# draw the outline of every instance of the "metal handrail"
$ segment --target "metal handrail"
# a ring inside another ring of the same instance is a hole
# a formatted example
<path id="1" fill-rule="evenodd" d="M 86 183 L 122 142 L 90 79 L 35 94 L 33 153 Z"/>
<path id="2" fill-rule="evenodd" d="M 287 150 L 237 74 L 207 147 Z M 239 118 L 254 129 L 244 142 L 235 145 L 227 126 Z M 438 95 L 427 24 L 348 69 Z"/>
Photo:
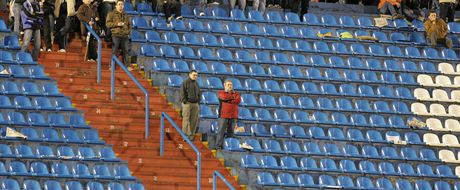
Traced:
<path id="1" fill-rule="evenodd" d="M 123 64 L 115 55 L 112 55 L 111 62 L 111 100 L 115 100 L 115 89 L 114 91 L 115 83 L 115 64 L 118 64 L 122 69 L 135 83 L 138 87 L 145 95 L 145 139 L 148 139 L 149 133 L 149 94 L 148 92 L 139 82 Z"/>
<path id="2" fill-rule="evenodd" d="M 101 57 L 102 42 L 100 38 L 94 30 L 86 23 L 84 23 L 86 28 L 90 34 L 94 36 L 94 37 L 97 41 L 98 45 L 97 54 L 97 83 L 99 84 L 101 80 L 101 63 L 102 55 Z"/>
<path id="3" fill-rule="evenodd" d="M 219 177 L 230 189 L 231 190 L 235 190 L 235 188 L 229 183 L 231 182 L 228 182 L 222 174 L 216 170 L 215 170 L 213 174 L 213 190 L 216 190 L 217 188 L 217 177 Z"/>
<path id="4" fill-rule="evenodd" d="M 160 156 L 164 156 L 164 132 L 165 134 L 164 127 L 165 123 L 164 122 L 165 117 L 170 123 L 179 133 L 182 137 L 192 148 L 196 153 L 197 155 L 197 190 L 200 190 L 201 188 L 201 154 L 197 147 L 192 143 L 189 139 L 177 125 L 170 117 L 167 113 L 163 112 L 162 112 L 161 116 L 160 129 Z"/>

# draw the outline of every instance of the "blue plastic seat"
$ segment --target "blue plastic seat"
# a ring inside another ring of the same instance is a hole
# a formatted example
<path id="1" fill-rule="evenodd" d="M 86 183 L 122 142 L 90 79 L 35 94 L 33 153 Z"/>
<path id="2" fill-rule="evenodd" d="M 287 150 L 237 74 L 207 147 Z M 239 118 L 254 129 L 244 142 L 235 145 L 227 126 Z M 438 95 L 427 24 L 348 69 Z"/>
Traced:
<path id="1" fill-rule="evenodd" d="M 182 36 L 182 40 L 185 44 L 190 45 L 203 45 L 203 43 L 200 38 L 199 38 L 193 33 L 186 33 Z"/>
<path id="2" fill-rule="evenodd" d="M 460 24 L 459 24 L 455 22 L 449 22 L 447 26 L 448 28 L 449 33 L 451 33 L 455 34 L 460 33 Z"/>
<path id="3" fill-rule="evenodd" d="M 297 31 L 297 29 L 292 28 L 294 27 L 288 26 L 284 26 L 281 28 L 281 32 L 284 37 L 291 38 L 301 38 L 301 36 Z"/>
<path id="4" fill-rule="evenodd" d="M 55 177 L 64 178 L 70 178 L 74 176 L 69 172 L 69 170 L 66 164 L 62 163 L 53 163 L 51 167 L 51 175 Z"/>
<path id="5" fill-rule="evenodd" d="M 336 16 L 325 14 L 327 15 L 323 15 L 321 18 L 322 22 L 325 26 L 339 26 L 339 25 L 335 17 Z"/>
<path id="6" fill-rule="evenodd" d="M 408 127 L 405 121 L 399 116 L 390 116 L 388 120 L 389 125 L 393 126 L 391 127 L 400 128 L 408 128 Z"/>
<path id="7" fill-rule="evenodd" d="M 252 115 L 250 111 L 246 108 L 241 108 L 240 106 L 239 111 L 239 113 L 238 118 L 244 120 L 255 120 L 255 119 Z"/>
<path id="8" fill-rule="evenodd" d="M 309 135 L 310 136 L 313 138 L 322 139 L 328 139 L 328 138 L 325 134 L 323 129 L 319 127 L 313 126 L 315 127 L 311 127 L 308 129 Z"/>
<path id="9" fill-rule="evenodd" d="M 236 48 L 234 47 L 239 47 L 239 43 L 238 45 L 236 41 L 232 36 L 224 35 L 220 37 L 219 40 L 222 45 L 222 46 L 227 47 L 231 47 Z"/>
<path id="10" fill-rule="evenodd" d="M 391 190 L 395 190 L 395 188 L 394 188 L 392 183 L 389 179 L 385 178 L 380 178 L 375 181 L 377 181 L 376 183 L 378 188 L 382 189 Z"/>
<path id="11" fill-rule="evenodd" d="M 203 118 L 208 118 L 212 119 L 217 118 L 217 116 L 216 112 L 212 111 L 210 107 L 205 105 L 200 105 L 200 117 Z"/>
<path id="12" fill-rule="evenodd" d="M 31 147 L 27 145 L 18 145 L 20 146 L 16 146 L 15 152 L 16 156 L 17 157 L 25 159 L 30 158 L 38 158 L 32 151 Z"/>
<path id="13" fill-rule="evenodd" d="M 283 156 L 285 157 L 281 157 L 280 162 L 281 169 L 282 168 L 288 170 L 301 170 L 301 169 L 297 164 L 296 160 L 292 157 L 288 156 Z"/>
<path id="14" fill-rule="evenodd" d="M 405 50 L 406 56 L 410 58 L 423 58 L 425 57 L 421 55 L 419 50 L 418 49 L 418 48 L 410 46 L 408 47 L 406 47 Z"/>
<path id="15" fill-rule="evenodd" d="M 285 143 L 284 141 L 283 147 L 285 152 L 289 154 L 304 154 L 304 153 L 301 149 L 298 143 L 293 141 L 286 141 Z M 284 161 L 282 160 L 281 160 L 282 162 Z M 280 164 L 283 165 L 283 164 L 284 163 Z M 293 165 L 292 162 L 291 164 Z"/>
<path id="16" fill-rule="evenodd" d="M 353 141 L 360 142 L 365 142 L 368 140 L 366 139 L 365 139 L 362 133 L 359 129 L 350 129 L 347 131 L 347 135 L 348 139 Z"/>
<path id="17" fill-rule="evenodd" d="M 274 119 L 279 122 L 284 122 L 291 123 L 295 121 L 291 119 L 290 115 L 286 110 L 278 109 L 276 111 L 275 109 L 274 115 Z"/>
<path id="18" fill-rule="evenodd" d="M 52 148 L 48 146 L 38 146 L 36 149 L 36 153 L 37 157 L 44 159 L 53 159 L 57 158 Z"/>
<path id="19" fill-rule="evenodd" d="M 3 189 L 14 190 L 19 190 L 21 189 L 16 179 L 6 179 L 2 180 L 2 187 Z"/>
<path id="20" fill-rule="evenodd" d="M 419 68 L 418 70 L 417 66 L 414 62 L 410 61 L 403 61 L 402 63 L 402 67 L 405 71 L 410 72 L 419 72 Z"/>
<path id="21" fill-rule="evenodd" d="M 355 101 L 355 109 L 358 110 L 362 112 L 374 112 L 374 109 L 372 109 L 368 101 L 369 100 L 359 100 Z"/>
<path id="22" fill-rule="evenodd" d="M 345 125 L 343 126 L 349 125 L 353 125 L 344 114 L 337 112 L 336 112 L 332 114 L 332 122 L 333 120 L 334 124 L 339 125 Z"/>
<path id="23" fill-rule="evenodd" d="M 289 78 L 300 79 L 306 79 L 306 77 L 302 71 L 301 71 L 299 67 L 295 66 L 289 66 L 287 69 L 287 74 L 291 77 Z"/>
<path id="24" fill-rule="evenodd" d="M 99 159 L 96 155 L 92 148 L 88 147 L 79 147 L 78 149 L 77 156 L 79 159 L 87 161 L 98 161 Z"/>
<path id="25" fill-rule="evenodd" d="M 264 107 L 275 107 L 275 108 L 279 107 L 276 102 L 274 97 L 270 95 L 267 95 L 263 94 L 265 95 L 260 95 L 259 98 L 260 105 Z"/>
<path id="26" fill-rule="evenodd" d="M 259 164 L 256 157 L 257 156 L 251 155 L 246 154 L 241 157 L 241 162 L 240 162 L 241 167 L 246 168 L 255 168 L 257 169 L 262 168 Z"/>
<path id="27" fill-rule="evenodd" d="M 15 59 L 19 64 L 24 65 L 28 65 L 26 64 L 33 65 L 37 64 L 37 62 L 35 61 L 33 61 L 31 54 L 27 52 L 16 52 L 16 59 Z M 8 55 L 6 54 L 5 53 L 6 57 L 3 57 L 5 55 L 2 55 L 2 60 L 4 62 L 8 62 L 11 60 L 8 60 Z M 13 61 L 12 59 L 11 61 Z M 4 59 L 5 58 L 7 59 Z"/>
<path id="28" fill-rule="evenodd" d="M 158 56 L 161 54 L 158 52 L 157 51 L 153 45 L 152 45 L 145 44 L 141 46 L 140 54 L 142 55 L 149 56 Z"/>
<path id="29" fill-rule="evenodd" d="M 298 14 L 290 12 L 286 12 L 284 15 L 284 19 L 286 23 L 293 24 L 302 24 L 302 22 L 301 22 Z"/>
<path id="30" fill-rule="evenodd" d="M 303 15 L 303 21 L 307 23 L 309 25 L 322 25 L 316 15 L 311 13 L 307 13 Z"/>
<path id="31" fill-rule="evenodd" d="M 260 52 L 256 52 L 255 57 L 257 63 L 262 64 L 273 64 L 275 63 L 272 59 L 269 52 L 259 51 Z"/>
<path id="32" fill-rule="evenodd" d="M 202 32 L 208 32 L 208 29 L 204 27 L 203 22 L 199 20 L 195 19 L 193 19 L 188 21 L 188 29 L 189 27 L 191 31 Z"/>
<path id="33" fill-rule="evenodd" d="M 25 70 L 22 66 L 16 65 L 10 65 L 8 69 L 9 69 L 9 73 L 15 78 L 29 78 L 29 76 L 30 75 L 26 74 Z"/>
<path id="34" fill-rule="evenodd" d="M 411 164 L 405 163 L 402 163 L 398 164 L 398 173 L 404 176 L 417 176 L 417 175 Z"/>
<path id="35" fill-rule="evenodd" d="M 393 32 L 390 34 L 390 38 L 394 43 L 401 44 L 410 44 L 410 42 L 406 37 L 404 34 L 397 32 Z"/>
<path id="36" fill-rule="evenodd" d="M 192 61 L 191 69 L 194 70 L 198 71 L 200 73 L 211 73 L 208 69 L 207 65 L 206 64 L 206 63 L 199 61 L 194 61 L 193 63 Z"/>
<path id="37" fill-rule="evenodd" d="M 24 163 L 19 161 L 12 161 L 9 165 L 8 169 L 10 174 L 12 175 L 19 176 L 26 176 L 31 175 L 28 172 Z"/>
<path id="38" fill-rule="evenodd" d="M 316 80 L 326 80 L 326 78 L 322 76 L 322 75 L 319 69 L 313 68 L 308 68 L 306 71 L 306 75 L 309 79 Z"/>
<path id="39" fill-rule="evenodd" d="M 299 126 L 292 126 L 289 128 L 289 132 L 292 137 L 297 138 L 309 138 L 309 137 L 305 132 L 303 128 Z"/>
<path id="40" fill-rule="evenodd" d="M 303 84 L 302 82 L 302 87 L 303 91 L 309 94 L 322 94 L 317 87 L 315 83 L 309 82 L 304 82 Z"/>
<path id="41" fill-rule="evenodd" d="M 87 183 L 86 188 L 89 190 L 103 190 L 104 188 L 102 184 L 98 182 L 92 181 L 91 181 Z"/>
<path id="42" fill-rule="evenodd" d="M 149 26 L 149 25 L 145 19 L 146 18 L 140 17 L 136 17 L 138 16 L 131 18 L 132 27 L 135 29 L 150 29 L 153 27 Z"/>
<path id="43" fill-rule="evenodd" d="M 434 184 L 434 190 L 451 190 L 451 187 L 449 183 L 445 181 L 436 181 Z"/>
<path id="44" fill-rule="evenodd" d="M 336 187 L 337 187 L 337 186 L 336 182 L 332 176 L 328 175 L 320 175 L 318 180 L 319 184 L 320 187 L 325 188 L 332 187 L 330 188 Z"/>
<path id="45" fill-rule="evenodd" d="M 425 36 L 424 37 L 423 33 L 419 33 L 413 32 L 415 33 L 410 33 L 409 36 L 409 41 L 413 43 L 413 44 L 420 45 L 425 45 L 427 44 Z"/>
<path id="46" fill-rule="evenodd" d="M 431 184 L 427 181 L 423 180 L 417 180 L 415 183 L 415 190 L 432 190 Z"/>
<path id="47" fill-rule="evenodd" d="M 262 28 L 262 32 L 263 32 L 265 36 L 270 37 L 283 37 L 283 34 L 282 33 L 278 31 L 278 27 L 271 25 L 263 25 Z"/>
<path id="48" fill-rule="evenodd" d="M 424 62 L 420 62 L 420 70 L 426 73 L 431 73 L 429 74 L 435 73 L 439 73 L 439 71 L 437 70 L 435 65 L 431 62 L 422 61 Z"/>
<path id="49" fill-rule="evenodd" d="M 285 72 L 283 68 L 279 66 L 278 66 L 273 65 L 268 67 L 268 74 L 273 78 L 287 78 L 289 77 Z"/>
<path id="50" fill-rule="evenodd" d="M 357 186 L 361 189 L 372 189 L 374 190 L 379 189 L 375 187 L 372 181 L 369 177 L 358 177 L 356 180 L 356 182 Z"/>
<path id="51" fill-rule="evenodd" d="M 162 38 L 164 39 L 166 43 L 177 44 L 183 44 L 183 43 L 179 38 L 178 34 L 174 32 L 167 32 L 162 34 Z M 161 47 L 160 50 L 161 52 Z"/>
<path id="52" fill-rule="evenodd" d="M 351 16 L 345 15 L 341 15 L 339 18 L 339 22 L 342 27 L 358 27 L 354 20 Z"/>
<path id="53" fill-rule="evenodd" d="M 324 110 L 336 110 L 335 106 L 334 105 L 330 99 L 328 98 L 318 98 L 316 102 L 319 108 L 319 109 Z"/>
<path id="54" fill-rule="evenodd" d="M 373 22 L 370 17 L 362 16 L 360 17 L 358 17 L 357 22 L 358 26 L 362 28 L 373 28 L 374 26 Z"/>
<path id="55" fill-rule="evenodd" d="M 166 60 L 162 59 L 155 59 L 153 62 L 153 70 L 161 72 L 168 72 L 172 71 L 172 70 L 169 65 L 169 64 Z"/>
<path id="56" fill-rule="evenodd" d="M 436 168 L 436 174 L 440 177 L 455 178 L 459 178 L 455 175 L 454 175 L 451 169 L 448 165 L 438 165 Z"/>
<path id="57" fill-rule="evenodd" d="M 318 155 L 324 155 L 323 151 L 322 153 L 321 151 L 318 144 L 315 142 L 306 142 L 303 144 L 303 148 L 304 150 L 307 154 Z"/>
<path id="58" fill-rule="evenodd" d="M 285 152 L 283 151 L 282 151 L 280 143 L 276 140 L 270 139 L 268 140 L 264 140 L 263 142 L 263 146 L 264 150 L 268 153 L 277 154 L 281 154 Z"/>
<path id="59" fill-rule="evenodd" d="M 32 176 L 45 177 L 50 176 L 50 174 L 45 163 L 41 162 L 32 162 L 30 165 L 30 173 Z"/>
<path id="60" fill-rule="evenodd" d="M 343 148 L 344 155 L 348 157 L 362 157 L 358 150 L 359 149 L 355 146 L 350 144 L 346 144 Z"/>
<path id="61" fill-rule="evenodd" d="M 23 114 L 19 112 L 8 112 L 7 117 L 8 122 L 9 124 L 18 125 L 28 125 L 28 124 L 25 120 Z"/>
<path id="62" fill-rule="evenodd" d="M 46 180 L 44 183 L 44 190 L 62 190 L 62 187 L 60 182 L 53 180 Z"/>
<path id="63" fill-rule="evenodd" d="M 261 85 L 259 81 L 255 79 L 246 79 L 245 82 L 246 89 L 252 91 L 263 91 Z M 251 73 L 251 68 L 250 71 Z"/>
<path id="64" fill-rule="evenodd" d="M 370 55 L 372 54 L 368 53 L 362 44 L 353 44 L 350 46 L 350 50 L 353 54 L 364 55 Z"/>
<path id="65" fill-rule="evenodd" d="M 299 174 L 296 179 L 298 183 L 301 187 L 308 188 L 319 188 L 319 185 L 315 184 L 311 175 L 307 174 Z"/>
<path id="66" fill-rule="evenodd" d="M 243 151 L 242 147 L 241 149 L 240 147 L 240 143 L 238 139 L 232 138 L 226 138 L 224 141 L 224 150 L 231 151 Z"/>
<path id="67" fill-rule="evenodd" d="M 296 50 L 296 49 L 292 47 L 291 43 L 288 40 L 284 39 L 277 39 L 275 43 L 276 43 L 276 48 L 277 46 L 279 50 L 289 51 L 293 51 Z"/>
<path id="68" fill-rule="evenodd" d="M 376 101 L 375 103 L 374 101 L 374 106 L 373 106 L 375 110 L 379 113 L 393 113 L 393 111 L 390 107 L 387 102 L 383 101 Z"/>
<path id="69" fill-rule="evenodd" d="M 115 179 L 126 180 L 135 180 L 136 178 L 131 175 L 129 168 L 125 165 L 124 165 L 115 166 L 113 172 Z"/>
<path id="70" fill-rule="evenodd" d="M 148 30 L 150 31 L 146 31 L 145 34 L 145 39 L 149 42 L 164 42 L 164 41 L 156 31 Z"/>
<path id="71" fill-rule="evenodd" d="M 302 159 L 301 157 L 300 164 L 301 168 L 305 171 L 305 170 L 308 171 L 320 171 L 320 169 L 317 165 L 316 160 L 310 157 L 303 157 Z"/>
<path id="72" fill-rule="evenodd" d="M 220 7 L 213 7 L 211 11 L 211 16 L 215 18 L 216 19 L 228 19 L 229 15 L 226 9 L 224 9 Z"/>
<path id="73" fill-rule="evenodd" d="M 367 68 L 362 64 L 361 59 L 360 59 L 356 57 L 349 57 L 347 60 L 347 65 L 351 68 L 358 69 L 360 69 Z"/>
<path id="74" fill-rule="evenodd" d="M 323 145 L 323 151 L 327 154 L 325 155 L 334 156 L 343 156 L 343 153 L 341 152 L 336 144 L 328 143 Z M 335 170 L 339 170 L 335 167 L 334 171 Z M 329 162 L 328 160 L 327 162 Z M 333 164 L 335 165 L 335 163 Z"/>
<path id="75" fill-rule="evenodd" d="M 113 179 L 114 177 L 109 170 L 108 166 L 104 165 L 95 165 L 94 167 L 93 165 L 92 172 L 93 176 L 97 179 Z"/>
<path id="76" fill-rule="evenodd" d="M 296 54 L 292 55 L 292 61 L 294 65 L 308 65 L 310 64 L 304 55 L 300 54 Z"/>
<path id="77" fill-rule="evenodd" d="M 89 179 L 94 179 L 95 177 L 96 176 L 91 175 L 89 169 L 87 165 L 79 163 L 80 164 L 76 164 L 72 170 L 73 175 L 77 176 L 78 178 Z"/>
<path id="78" fill-rule="evenodd" d="M 413 148 L 405 147 L 406 148 L 401 148 L 401 156 L 403 159 L 410 160 L 422 160 Z"/>
<path id="79" fill-rule="evenodd" d="M 367 145 L 362 148 L 362 155 L 367 158 L 380 158 L 380 156 L 376 148 L 376 147 L 369 145 Z M 371 141 L 370 138 L 369 141 Z"/>
<path id="80" fill-rule="evenodd" d="M 399 81 L 401 84 L 405 84 L 412 85 L 418 84 L 415 80 L 413 75 L 408 73 L 400 73 L 399 76 Z"/>
<path id="81" fill-rule="evenodd" d="M 357 169 L 356 165 L 355 164 L 352 160 L 340 160 L 339 164 L 340 166 L 340 170 L 341 168 L 342 172 L 349 173 L 361 173 L 361 171 Z"/>
<path id="82" fill-rule="evenodd" d="M 272 116 L 270 112 L 268 110 L 260 108 L 257 108 L 254 113 L 254 118 L 255 116 L 256 120 L 261 121 L 271 121 L 271 122 L 275 121 Z"/>
<path id="83" fill-rule="evenodd" d="M 266 137 L 270 137 L 271 135 L 267 130 L 264 125 L 260 124 L 251 124 L 250 128 L 251 132 L 252 133 L 256 136 Z"/>
<path id="84" fill-rule="evenodd" d="M 261 14 L 264 14 L 256 10 L 250 10 L 248 14 L 248 19 L 252 21 L 259 22 L 268 22 L 268 20 L 265 20 L 264 16 Z"/>
<path id="85" fill-rule="evenodd" d="M 283 20 L 283 16 L 279 14 L 281 13 L 277 11 L 269 11 L 265 13 L 265 20 L 271 23 L 283 23 L 283 25 L 285 21 Z"/>
<path id="86" fill-rule="evenodd" d="M 284 81 L 282 84 L 283 90 L 288 93 L 303 93 L 303 89 L 302 91 L 298 86 L 296 82 L 292 81 Z"/>
<path id="87" fill-rule="evenodd" d="M 328 158 L 324 158 L 320 160 L 320 166 L 323 171 L 328 172 L 339 172 L 340 170 L 339 168 L 338 170 L 336 163 L 335 164 L 334 160 Z M 320 179 L 321 181 L 321 176 Z M 321 185 L 321 182 L 320 183 Z"/>
<path id="88" fill-rule="evenodd" d="M 256 62 L 256 58 L 251 54 L 247 51 L 243 50 L 240 50 L 236 51 L 235 57 L 236 61 L 241 62 L 245 62 L 254 63 Z"/>
<path id="89" fill-rule="evenodd" d="M 370 161 L 364 160 L 365 161 L 360 161 L 359 164 L 359 169 L 365 174 L 379 174 L 379 173 L 375 168 L 375 167 L 374 163 Z"/>
<path id="90" fill-rule="evenodd" d="M 272 156 L 262 156 L 260 159 L 260 163 L 263 168 L 268 169 L 279 169 L 281 168 L 278 164 L 277 160 Z"/>
<path id="91" fill-rule="evenodd" d="M 223 27 L 219 21 L 211 21 L 207 23 L 207 27 L 210 32 L 215 33 L 222 33 L 226 34 L 228 32 L 225 27 Z"/>
<path id="92" fill-rule="evenodd" d="M 442 59 L 439 55 L 437 50 L 433 48 L 429 47 L 427 47 L 423 49 L 423 56 L 429 59 Z"/>
<path id="93" fill-rule="evenodd" d="M 315 32 L 311 27 L 303 27 L 301 28 L 300 29 L 300 33 L 303 38 L 312 39 L 318 39 L 318 37 Z"/>
<path id="94" fill-rule="evenodd" d="M 342 76 L 340 74 L 338 70 L 334 69 L 328 69 L 324 70 L 324 77 L 328 79 L 328 80 L 335 81 L 342 81 L 344 80 Z M 322 86 L 324 86 L 323 84 Z"/>
<path id="95" fill-rule="evenodd" d="M 309 116 L 307 112 L 301 111 L 298 110 L 293 113 L 293 120 L 297 123 L 309 123 L 313 122 L 309 119 Z M 311 103 L 312 106 L 315 104 Z"/>
<path id="96" fill-rule="evenodd" d="M 232 53 L 227 49 L 218 49 L 216 53 L 217 57 L 220 61 L 235 61 L 235 59 L 233 57 Z"/>
<path id="97" fill-rule="evenodd" d="M 265 186 L 276 186 L 279 184 L 275 182 L 275 181 L 272 174 L 267 172 L 258 172 L 257 175 L 257 184 Z"/>
<path id="98" fill-rule="evenodd" d="M 328 135 L 331 139 L 332 140 L 346 140 L 345 135 L 344 135 L 342 130 L 337 128 L 329 128 L 328 131 Z"/>
<path id="99" fill-rule="evenodd" d="M 177 31 L 182 31 L 187 32 L 191 30 L 185 26 L 185 24 L 183 20 L 176 20 L 178 19 L 174 20 L 170 22 L 171 24 L 171 29 Z"/>
<path id="100" fill-rule="evenodd" d="M 313 119 L 312 119 L 315 123 L 326 124 L 333 124 L 333 122 L 332 122 L 327 114 L 323 112 L 317 112 L 319 111 L 315 112 L 314 112 L 312 116 Z"/>
<path id="101" fill-rule="evenodd" d="M 243 10 L 235 8 L 230 11 L 230 18 L 233 20 L 239 21 L 243 21 L 247 20 L 246 16 Z"/>
<path id="102" fill-rule="evenodd" d="M 426 177 L 435 177 L 438 175 L 435 175 L 432 169 L 432 167 L 426 164 L 418 164 L 417 167 L 417 172 L 419 176 Z"/>
<path id="103" fill-rule="evenodd" d="M 344 70 L 343 77 L 344 75 L 344 80 L 351 82 L 360 82 L 362 81 L 360 76 L 359 75 L 357 71 L 351 70 Z"/>
<path id="104" fill-rule="evenodd" d="M 316 52 L 325 53 L 332 53 L 330 49 L 329 48 L 329 47 L 326 42 L 320 41 L 316 41 L 315 43 L 314 41 L 313 48 L 314 48 Z"/>
<path id="105" fill-rule="evenodd" d="M 252 23 L 248 23 L 244 25 L 244 29 L 246 33 L 246 35 L 255 36 L 263 36 L 264 34 L 265 33 L 261 31 L 258 25 Z"/>
<path id="106" fill-rule="evenodd" d="M 68 181 L 66 182 L 65 183 L 65 190 L 83 190 L 83 187 L 80 182 L 76 181 Z"/>
<path id="107" fill-rule="evenodd" d="M 216 36 L 215 36 L 212 34 L 207 34 L 203 36 L 202 35 L 202 40 L 204 44 L 204 45 L 209 46 L 221 46 L 221 43 L 218 42 Z"/>
<path id="108" fill-rule="evenodd" d="M 271 80 L 266 80 L 265 82 L 264 80 L 263 86 L 267 92 L 283 92 L 280 87 L 277 81 Z"/>

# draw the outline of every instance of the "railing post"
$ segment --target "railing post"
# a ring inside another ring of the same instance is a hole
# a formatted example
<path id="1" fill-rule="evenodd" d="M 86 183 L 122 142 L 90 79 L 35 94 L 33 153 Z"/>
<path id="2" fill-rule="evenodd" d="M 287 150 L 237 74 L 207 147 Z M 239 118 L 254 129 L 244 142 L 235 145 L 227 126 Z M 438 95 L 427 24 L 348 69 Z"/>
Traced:
<path id="1" fill-rule="evenodd" d="M 213 172 L 213 179 L 212 190 L 216 190 L 217 188 L 217 176 L 216 172 L 217 171 Z"/>
<path id="2" fill-rule="evenodd" d="M 114 57 L 112 54 L 111 61 L 111 100 L 115 100 L 115 91 L 114 93 L 115 89 L 114 87 L 115 83 L 115 63 L 116 65 L 114 58 Z"/>
<path id="3" fill-rule="evenodd" d="M 221 179 L 230 189 L 231 190 L 235 190 L 235 188 L 227 181 L 223 175 L 216 170 L 213 173 L 213 190 L 216 190 L 217 188 L 217 177 L 221 178 Z"/>
<path id="4" fill-rule="evenodd" d="M 160 156 L 163 156 L 164 152 L 164 126 L 165 128 L 164 123 L 165 116 L 164 118 L 164 113 L 161 114 L 160 123 Z"/>
<path id="5" fill-rule="evenodd" d="M 94 36 L 94 37 L 97 41 L 98 45 L 97 54 L 97 83 L 100 84 L 101 78 L 101 64 L 102 58 L 101 54 L 102 44 L 100 37 L 97 34 L 88 24 L 89 23 L 84 23 L 85 26 L 89 33 Z M 89 43 L 88 44 L 89 46 Z"/>
<path id="6" fill-rule="evenodd" d="M 145 115 L 145 139 L 147 139 L 149 135 L 149 114 L 150 116 L 149 109 L 149 95 L 147 94 L 145 94 L 145 99 L 146 103 L 145 112 L 146 112 Z"/>
<path id="7" fill-rule="evenodd" d="M 199 152 L 197 152 L 197 190 L 200 190 L 201 188 L 201 153 Z"/>

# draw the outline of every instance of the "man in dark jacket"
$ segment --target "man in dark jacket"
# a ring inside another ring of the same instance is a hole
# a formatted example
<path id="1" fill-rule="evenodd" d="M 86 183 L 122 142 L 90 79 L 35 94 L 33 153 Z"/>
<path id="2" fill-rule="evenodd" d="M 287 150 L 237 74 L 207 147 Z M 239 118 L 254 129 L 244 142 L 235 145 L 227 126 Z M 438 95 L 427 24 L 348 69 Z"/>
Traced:
<path id="1" fill-rule="evenodd" d="M 32 53 L 32 57 L 34 61 L 38 61 L 38 55 L 40 50 L 41 38 L 40 30 L 43 22 L 43 12 L 41 6 L 37 0 L 27 0 L 23 3 L 23 7 L 21 13 L 21 18 L 22 24 L 24 31 L 24 35 L 23 44 L 21 50 L 23 51 L 27 51 L 29 47 L 32 36 L 34 39 L 34 49 Z"/>
<path id="2" fill-rule="evenodd" d="M 218 91 L 219 105 L 219 121 L 218 119 L 219 127 L 217 133 L 216 139 L 216 143 L 215 145 L 216 149 L 223 149 L 223 144 L 225 133 L 226 132 L 227 136 L 230 137 L 233 135 L 234 129 L 237 125 L 238 115 L 238 106 L 241 100 L 240 94 L 234 91 L 232 81 L 227 79 L 224 83 L 224 90 Z"/>
<path id="3" fill-rule="evenodd" d="M 118 0 L 116 4 L 115 10 L 114 10 L 107 15 L 106 24 L 106 28 L 110 28 L 112 37 L 112 56 L 117 54 L 118 48 L 121 48 L 124 62 L 124 64 L 128 67 L 128 71 L 133 69 L 129 66 L 128 57 L 127 59 L 129 44 L 129 36 L 131 28 L 128 15 L 124 11 L 124 3 L 122 0 Z"/>
<path id="4" fill-rule="evenodd" d="M 198 73 L 196 70 L 192 70 L 189 74 L 189 78 L 182 83 L 180 91 L 180 100 L 182 104 L 182 130 L 188 137 L 193 142 L 194 138 L 198 124 L 200 111 L 199 108 L 199 104 L 201 97 L 201 91 L 199 85 L 197 81 Z"/>

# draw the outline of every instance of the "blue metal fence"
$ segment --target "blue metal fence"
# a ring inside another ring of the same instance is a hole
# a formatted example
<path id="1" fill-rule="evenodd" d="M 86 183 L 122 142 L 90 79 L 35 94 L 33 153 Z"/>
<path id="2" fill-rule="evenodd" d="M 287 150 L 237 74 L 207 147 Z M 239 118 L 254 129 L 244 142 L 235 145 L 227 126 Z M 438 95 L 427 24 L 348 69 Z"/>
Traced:
<path id="1" fill-rule="evenodd" d="M 217 177 L 219 177 L 230 189 L 231 190 L 235 190 L 235 188 L 229 183 L 231 182 L 228 182 L 222 174 L 216 170 L 215 172 L 214 170 L 213 177 L 213 190 L 216 190 L 217 188 Z"/>
<path id="2" fill-rule="evenodd" d="M 200 182 L 201 176 L 201 154 L 197 147 L 193 144 L 177 125 L 170 117 L 169 115 L 164 112 L 163 111 L 161 115 L 161 119 L 160 128 L 161 126 L 160 133 L 160 156 L 163 156 L 164 152 L 164 135 L 165 131 L 164 130 L 165 121 L 165 117 L 170 123 L 179 133 L 182 137 L 192 148 L 196 153 L 197 155 L 197 190 L 201 190 L 201 180 Z"/>
<path id="3" fill-rule="evenodd" d="M 115 100 L 115 67 L 116 63 L 119 67 L 121 67 L 124 72 L 128 75 L 143 92 L 145 95 L 145 139 L 147 139 L 149 135 L 149 93 L 131 73 L 115 55 L 112 55 L 111 62 L 111 100 Z"/>

